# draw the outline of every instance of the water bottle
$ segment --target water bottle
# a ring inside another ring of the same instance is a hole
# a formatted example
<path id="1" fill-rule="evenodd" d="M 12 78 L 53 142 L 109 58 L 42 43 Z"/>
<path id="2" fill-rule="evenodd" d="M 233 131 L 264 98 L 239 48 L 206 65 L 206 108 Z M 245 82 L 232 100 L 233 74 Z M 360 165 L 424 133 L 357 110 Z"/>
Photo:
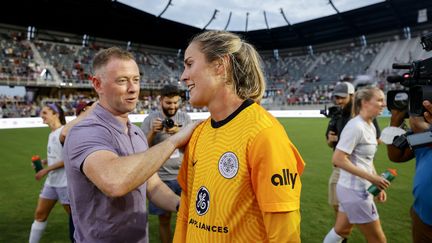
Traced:
<path id="1" fill-rule="evenodd" d="M 381 176 L 391 182 L 397 175 L 396 169 L 387 169 L 383 174 L 382 172 Z M 377 196 L 381 190 L 375 185 L 373 184 L 367 189 L 372 195 Z"/>
<path id="2" fill-rule="evenodd" d="M 35 170 L 36 173 L 41 170 L 43 169 L 40 157 L 39 155 L 36 155 L 32 156 L 32 162 L 34 166 Z"/>

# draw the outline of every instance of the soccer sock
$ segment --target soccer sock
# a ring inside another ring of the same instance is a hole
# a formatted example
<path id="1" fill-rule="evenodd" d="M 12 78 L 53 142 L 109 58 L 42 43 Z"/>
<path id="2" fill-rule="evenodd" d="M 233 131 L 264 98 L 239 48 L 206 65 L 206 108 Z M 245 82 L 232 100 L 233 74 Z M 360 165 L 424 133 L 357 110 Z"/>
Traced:
<path id="1" fill-rule="evenodd" d="M 334 228 L 332 228 L 328 233 L 325 238 L 323 242 L 324 243 L 341 243 L 344 239 L 344 238 L 340 236 L 335 232 Z"/>
<path id="2" fill-rule="evenodd" d="M 43 222 L 40 222 L 35 220 L 32 225 L 31 228 L 31 230 L 29 238 L 29 243 L 38 243 L 46 227 L 47 223 L 47 221 Z"/>

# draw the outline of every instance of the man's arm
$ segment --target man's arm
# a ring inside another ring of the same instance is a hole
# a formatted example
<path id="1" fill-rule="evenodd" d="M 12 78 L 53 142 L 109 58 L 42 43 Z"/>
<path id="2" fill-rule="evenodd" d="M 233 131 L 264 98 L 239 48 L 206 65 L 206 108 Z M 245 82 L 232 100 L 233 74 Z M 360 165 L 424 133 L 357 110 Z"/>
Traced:
<path id="1" fill-rule="evenodd" d="M 156 172 L 155 174 L 148 179 L 147 184 L 147 195 L 150 201 L 151 201 L 157 206 L 165 210 L 173 212 L 177 211 L 177 207 L 180 201 L 180 197 L 173 192 L 160 178 Z"/>
<path id="2" fill-rule="evenodd" d="M 405 162 L 413 158 L 414 158 L 414 154 L 410 148 L 408 147 L 404 149 L 400 149 L 391 144 L 387 145 L 387 154 L 389 159 L 393 162 Z"/>
<path id="3" fill-rule="evenodd" d="M 92 153 L 83 161 L 83 172 L 100 190 L 108 196 L 113 197 L 123 196 L 141 185 L 151 177 L 169 157 L 174 150 L 185 145 L 188 141 L 193 131 L 200 122 L 195 122 L 164 141 L 150 148 L 144 152 L 122 157 L 108 150 L 100 150 Z"/>
<path id="4" fill-rule="evenodd" d="M 415 156 L 414 155 L 409 147 L 408 147 L 404 149 L 400 149 L 395 146 L 391 144 L 387 144 L 387 154 L 389 159 L 394 162 L 405 162 L 413 158 Z M 399 127 L 403 124 L 405 116 L 407 111 L 401 111 L 394 109 L 391 110 L 390 126 L 395 127 Z"/>

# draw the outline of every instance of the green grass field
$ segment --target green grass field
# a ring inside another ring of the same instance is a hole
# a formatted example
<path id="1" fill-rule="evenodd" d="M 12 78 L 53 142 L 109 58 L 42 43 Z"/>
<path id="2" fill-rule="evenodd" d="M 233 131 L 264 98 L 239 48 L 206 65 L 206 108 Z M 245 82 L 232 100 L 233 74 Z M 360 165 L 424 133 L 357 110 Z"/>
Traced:
<path id="1" fill-rule="evenodd" d="M 34 172 L 30 164 L 32 154 L 39 154 L 44 157 L 46 156 L 46 146 L 49 128 L 32 128 L 30 129 L 0 129 L 0 242 L 28 242 L 28 235 L 37 201 L 43 182 L 34 181 Z M 328 119 L 299 118 L 279 119 L 284 125 L 289 136 L 299 150 L 307 164 L 305 171 L 302 177 L 303 188 L 301 198 L 302 226 L 302 241 L 307 243 L 312 242 L 321 242 L 328 231 L 334 224 L 334 212 L 327 203 L 327 187 L 328 179 L 331 173 L 331 150 L 325 143 L 324 134 Z M 413 161 L 398 165 L 387 160 L 385 145 L 380 145 L 375 160 L 375 164 L 379 173 L 389 167 L 397 169 L 399 174 L 388 191 L 388 200 L 385 204 L 377 204 L 384 231 L 389 242 L 411 242 L 411 236 L 409 210 L 413 200 L 411 192 L 414 169 L 415 165 Z M 41 242 L 68 242 L 68 226 L 66 214 L 61 206 L 57 205 L 49 217 L 47 227 Z M 150 242 L 158 242 L 157 218 L 150 216 Z M 363 237 L 356 228 L 350 238 L 348 242 L 365 242 Z M 381 117 L 380 121 L 381 129 L 389 123 L 387 119 Z"/>

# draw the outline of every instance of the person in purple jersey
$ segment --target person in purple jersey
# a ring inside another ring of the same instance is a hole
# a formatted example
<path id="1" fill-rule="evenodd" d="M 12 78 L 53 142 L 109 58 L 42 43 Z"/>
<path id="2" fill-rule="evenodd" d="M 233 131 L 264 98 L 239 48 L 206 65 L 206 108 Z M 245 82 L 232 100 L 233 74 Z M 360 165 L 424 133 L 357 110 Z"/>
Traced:
<path id="1" fill-rule="evenodd" d="M 74 237 L 77 242 L 148 242 L 148 232 L 146 202 L 147 198 L 158 206 L 169 211 L 176 211 L 180 198 L 168 188 L 160 179 L 156 172 L 159 168 L 170 156 L 174 150 L 183 146 L 187 143 L 192 132 L 198 123 L 193 123 L 167 139 L 149 149 L 146 139 L 141 129 L 131 123 L 128 118 L 128 114 L 135 109 L 138 101 L 140 86 L 140 74 L 138 66 L 132 54 L 117 47 L 112 47 L 98 52 L 94 58 L 92 84 L 99 97 L 98 103 L 90 113 L 82 120 L 72 127 L 66 137 L 64 153 L 67 178 L 70 182 L 69 192 L 75 231 Z"/>

